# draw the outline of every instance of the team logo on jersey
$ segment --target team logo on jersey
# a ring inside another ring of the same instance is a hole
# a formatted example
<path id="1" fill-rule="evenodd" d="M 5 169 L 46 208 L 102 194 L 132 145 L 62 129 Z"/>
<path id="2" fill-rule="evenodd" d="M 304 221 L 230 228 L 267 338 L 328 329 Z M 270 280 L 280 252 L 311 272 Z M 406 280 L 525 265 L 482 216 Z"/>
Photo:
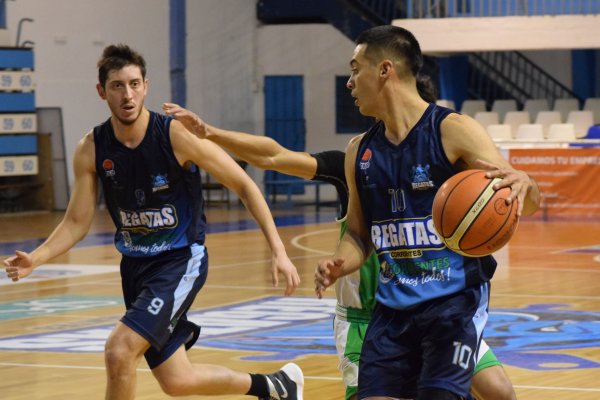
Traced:
<path id="1" fill-rule="evenodd" d="M 105 172 L 105 176 L 108 177 L 114 177 L 116 173 L 114 169 L 114 163 L 111 159 L 106 159 L 102 162 L 102 166 Z"/>
<path id="2" fill-rule="evenodd" d="M 434 187 L 434 183 L 430 178 L 430 167 L 428 164 L 424 166 L 420 164 L 412 167 L 412 183 L 411 183 L 413 190 L 426 190 Z"/>
<path id="3" fill-rule="evenodd" d="M 167 178 L 167 174 L 162 175 L 161 174 L 154 176 L 153 177 L 153 187 L 152 189 L 153 193 L 159 191 L 164 190 L 169 188 L 169 183 Z"/>
<path id="4" fill-rule="evenodd" d="M 367 148 L 361 157 L 360 164 L 359 164 L 361 170 L 365 170 L 369 168 L 370 164 L 370 160 L 372 157 L 372 151 L 368 148 Z"/>

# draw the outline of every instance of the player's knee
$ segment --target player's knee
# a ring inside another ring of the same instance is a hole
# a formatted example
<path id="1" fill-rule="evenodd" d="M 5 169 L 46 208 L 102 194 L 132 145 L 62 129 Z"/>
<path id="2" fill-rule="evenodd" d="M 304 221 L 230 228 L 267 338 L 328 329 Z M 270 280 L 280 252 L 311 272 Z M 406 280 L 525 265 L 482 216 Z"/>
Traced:
<path id="1" fill-rule="evenodd" d="M 110 372 L 118 373 L 118 371 L 125 367 L 129 362 L 127 357 L 127 353 L 119 350 L 119 346 L 108 346 L 108 344 L 105 348 L 105 354 L 104 354 L 106 369 Z"/>
<path id="2" fill-rule="evenodd" d="M 108 371 L 111 372 L 113 371 L 117 373 L 124 369 L 131 368 L 135 368 L 136 365 L 140 356 L 138 352 L 134 351 L 124 343 L 118 340 L 110 339 L 105 343 L 105 363 Z"/>
<path id="3" fill-rule="evenodd" d="M 510 383 L 507 385 L 497 385 L 493 388 L 494 394 L 494 399 L 497 400 L 517 400 L 516 394 L 511 384 Z"/>
<path id="4" fill-rule="evenodd" d="M 417 399 L 420 400 L 460 400 L 461 397 L 449 391 L 443 389 L 435 388 L 423 388 L 419 390 Z"/>
<path id="5" fill-rule="evenodd" d="M 169 375 L 165 377 L 157 377 L 157 379 L 163 392 L 169 396 L 174 397 L 185 396 L 191 394 L 187 387 L 186 382 L 181 377 L 177 377 L 172 375 Z"/>

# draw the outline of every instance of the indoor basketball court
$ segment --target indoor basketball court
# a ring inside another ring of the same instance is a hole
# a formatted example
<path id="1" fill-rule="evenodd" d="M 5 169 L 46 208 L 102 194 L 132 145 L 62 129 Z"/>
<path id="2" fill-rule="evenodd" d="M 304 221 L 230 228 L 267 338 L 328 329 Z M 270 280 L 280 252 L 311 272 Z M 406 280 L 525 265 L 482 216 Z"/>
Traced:
<path id="1" fill-rule="evenodd" d="M 356 75 L 355 39 L 369 27 L 396 24 L 415 34 L 422 54 L 409 69 L 416 79 L 427 74 L 439 92 L 428 103 L 452 109 L 477 121 L 510 164 L 535 179 L 542 195 L 539 211 L 514 225 L 516 210 L 497 197 L 482 214 L 502 214 L 488 239 L 469 229 L 486 218 L 473 217 L 463 224 L 464 186 L 438 206 L 446 215 L 418 215 L 434 223 L 436 245 L 481 256 L 493 247 L 498 266 L 491 282 L 489 317 L 483 336 L 503 365 L 520 400 L 600 400 L 600 117 L 600 1 L 508 0 L 300 0 L 156 0 L 0 0 L 0 261 L 20 250 L 30 252 L 44 241 L 64 217 L 75 179 L 74 157 L 82 136 L 112 115 L 96 62 L 110 45 L 125 44 L 142 54 L 148 65 L 133 71 L 144 75 L 136 83 L 138 102 L 112 97 L 112 106 L 136 124 L 143 106 L 159 115 L 165 102 L 181 104 L 213 126 L 265 136 L 294 151 L 312 153 L 345 149 L 352 138 L 370 128 L 384 107 L 373 107 L 362 115 L 359 95 L 349 90 Z M 300 365 L 305 375 L 304 400 L 343 400 L 345 395 L 333 334 L 336 299 L 331 287 L 320 300 L 315 294 L 314 271 L 319 260 L 332 255 L 340 238 L 336 190 L 327 181 L 307 180 L 262 170 L 235 159 L 264 193 L 289 256 L 303 280 L 292 296 L 284 296 L 285 278 L 274 288 L 271 281 L 271 252 L 259 228 L 236 196 L 206 170 L 214 168 L 213 175 L 240 169 L 230 160 L 216 155 L 200 172 L 208 226 L 206 245 L 209 256 L 208 279 L 187 314 L 201 329 L 200 337 L 188 353 L 192 362 L 222 365 L 242 372 L 271 373 L 290 361 Z M 114 247 L 115 226 L 103 204 L 103 193 L 95 199 L 89 190 L 96 176 L 87 168 L 86 200 L 97 200 L 97 209 L 89 234 L 73 248 L 15 284 L 0 270 L 0 400 L 104 400 L 107 381 L 104 354 L 107 338 L 125 311 L 119 266 L 121 255 Z M 168 399 L 143 358 L 137 369 L 137 400 Z M 145 202 L 170 184 L 166 174 L 152 174 L 140 167 L 138 173 L 152 176 L 151 190 L 136 189 L 126 200 L 143 212 L 156 210 Z M 414 188 L 435 187 L 429 179 L 430 164 L 413 164 Z M 112 158 L 105 159 L 97 176 L 106 181 L 115 177 Z M 382 97 L 393 102 L 419 97 L 396 95 L 399 85 Z M 386 184 L 378 188 L 394 195 L 394 213 L 401 190 Z M 496 191 L 485 181 L 485 196 L 506 196 L 507 189 Z M 172 150 L 157 166 L 174 166 Z M 240 400 L 250 396 L 187 397 Z M 367 81 L 366 98 L 380 95 Z M 136 125 L 139 142 L 145 141 L 146 131 Z M 196 199 L 186 190 L 184 206 Z M 441 131 L 441 120 L 427 131 Z M 145 236 L 143 221 L 135 233 Z M 149 156 L 144 161 L 148 167 L 156 159 Z M 128 231 L 121 237 L 127 248 Z M 165 140 L 161 149 L 173 150 Z"/>
<path id="2" fill-rule="evenodd" d="M 315 299 L 312 273 L 318 260 L 331 252 L 339 236 L 333 208 L 323 208 L 317 213 L 312 205 L 290 209 L 278 207 L 274 211 L 289 255 L 301 273 L 302 283 L 293 297 L 283 297 L 283 288 L 272 288 L 270 283 L 269 252 L 260 232 L 254 229 L 247 213 L 241 209 L 210 206 L 207 214 L 211 228 L 207 242 L 210 258 L 209 278 L 192 307 L 189 317 L 203 326 L 199 342 L 189 351 L 193 362 L 222 364 L 241 371 L 269 372 L 292 360 L 303 368 L 306 380 L 305 399 L 333 400 L 343 398 L 343 386 L 337 368 L 332 327 L 335 303 L 332 292 L 323 300 Z M 513 239 L 496 256 L 500 264 L 492 283 L 490 318 L 484 336 L 506 368 L 519 399 L 597 399 L 600 395 L 597 379 L 600 362 L 599 307 L 597 281 L 600 277 L 600 224 L 596 221 L 545 221 L 531 217 L 521 221 Z M 0 302 L 2 319 L 0 341 L 0 368 L 5 384 L 0 384 L 3 399 L 30 399 L 101 398 L 105 382 L 103 348 L 106 337 L 124 310 L 117 267 L 119 256 L 111 243 L 113 229 L 105 211 L 101 210 L 88 237 L 77 247 L 47 266 L 38 269 L 31 278 L 12 285 L 4 276 L 0 281 Z M 60 214 L 1 215 L 0 247 L 3 258 L 17 249 L 30 250 L 52 230 Z M 166 399 L 143 361 L 138 376 L 138 398 L 146 400 Z M 223 399 L 241 399 L 245 396 L 219 396 Z"/>

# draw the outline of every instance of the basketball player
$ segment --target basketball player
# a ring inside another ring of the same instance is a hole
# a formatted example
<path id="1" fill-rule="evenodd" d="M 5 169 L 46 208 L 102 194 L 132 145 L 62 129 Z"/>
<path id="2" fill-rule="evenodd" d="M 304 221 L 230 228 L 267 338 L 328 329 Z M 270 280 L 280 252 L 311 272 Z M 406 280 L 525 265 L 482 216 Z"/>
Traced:
<path id="1" fill-rule="evenodd" d="M 108 105 L 112 117 L 85 135 L 78 145 L 74 157 L 74 189 L 64 218 L 45 242 L 30 253 L 17 251 L 16 255 L 4 261 L 7 275 L 14 281 L 25 278 L 37 267 L 70 249 L 87 234 L 94 215 L 98 177 L 102 183 L 108 209 L 116 226 L 115 245 L 122 254 L 121 269 L 123 293 L 127 311 L 111 333 L 106 343 L 105 360 L 107 375 L 106 400 L 134 399 L 136 390 L 136 369 L 143 355 L 164 392 L 171 396 L 245 394 L 264 399 L 302 399 L 303 375 L 299 367 L 291 362 L 272 375 L 240 373 L 218 365 L 191 364 L 186 351 L 198 338 L 200 328 L 186 319 L 186 313 L 206 280 L 208 268 L 208 255 L 204 245 L 206 225 L 203 208 L 199 168 L 204 169 L 237 194 L 257 221 L 271 248 L 273 279 L 276 286 L 279 272 L 285 276 L 287 284 L 285 294 L 290 295 L 299 283 L 299 277 L 284 248 L 267 205 L 258 187 L 228 155 L 215 144 L 195 138 L 177 121 L 145 109 L 144 102 L 148 87 L 144 57 L 125 45 L 105 47 L 98 65 L 99 73 L 98 94 Z"/>
<path id="2" fill-rule="evenodd" d="M 517 202 L 518 215 L 534 213 L 539 204 L 539 192 L 534 182 L 522 171 L 515 170 L 501 155 L 483 128 L 471 118 L 424 101 L 418 93 L 418 77 L 423 61 L 418 42 L 409 31 L 396 26 L 381 26 L 364 31 L 359 37 L 350 63 L 351 74 L 347 84 L 361 113 L 379 120 L 367 132 L 351 140 L 347 148 L 345 167 L 349 189 L 347 229 L 332 258 L 320 261 L 315 272 L 316 290 L 318 297 L 339 278 L 357 271 L 373 250 L 377 253 L 381 267 L 374 311 L 366 333 L 361 354 L 357 397 L 370 400 L 404 398 L 439 400 L 467 398 L 483 329 L 487 320 L 489 283 L 497 263 L 491 256 L 476 258 L 463 257 L 445 247 L 433 229 L 431 209 L 435 193 L 444 181 L 457 172 L 469 168 L 486 168 L 488 177 L 502 178 L 495 188 L 511 187 L 508 203 Z"/>
<path id="3" fill-rule="evenodd" d="M 163 110 L 183 123 L 186 128 L 199 137 L 208 139 L 218 144 L 239 158 L 258 168 L 275 171 L 309 180 L 317 180 L 329 183 L 335 187 L 340 201 L 339 218 L 342 234 L 344 233 L 348 201 L 348 187 L 344 170 L 344 153 L 340 151 L 326 151 L 314 154 L 289 150 L 270 138 L 246 133 L 223 130 L 207 124 L 192 112 L 172 103 L 164 103 Z M 374 297 L 377 285 L 377 277 L 380 267 L 374 251 L 359 270 L 336 281 L 335 291 L 337 299 L 336 314 L 334 322 L 334 335 L 339 363 L 346 391 L 345 400 L 357 400 L 358 365 L 364 333 L 370 320 L 375 301 Z M 476 371 L 473 379 L 472 390 L 479 400 L 507 400 L 516 399 L 512 385 L 502 366 L 486 343 L 483 340 L 478 354 Z M 421 95 L 427 102 L 435 102 L 435 97 L 432 85 L 423 81 L 427 90 L 421 90 Z"/>

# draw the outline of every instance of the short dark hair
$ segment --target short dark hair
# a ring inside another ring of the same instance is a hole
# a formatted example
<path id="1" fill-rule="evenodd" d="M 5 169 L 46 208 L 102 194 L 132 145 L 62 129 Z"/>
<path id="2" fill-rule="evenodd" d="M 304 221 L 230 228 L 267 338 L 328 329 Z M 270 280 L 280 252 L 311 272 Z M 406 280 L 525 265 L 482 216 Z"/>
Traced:
<path id="1" fill-rule="evenodd" d="M 395 63 L 400 62 L 405 66 L 410 74 L 415 77 L 418 91 L 421 97 L 426 101 L 432 103 L 436 101 L 437 97 L 437 89 L 429 76 L 420 73 L 423 66 L 423 56 L 418 42 L 414 35 L 409 31 L 401 27 L 390 25 L 383 25 L 368 29 L 360 34 L 356 40 L 356 45 L 363 44 L 367 45 L 365 52 L 365 56 L 372 62 L 378 62 L 384 58 L 388 57 L 392 59 Z"/>
<path id="2" fill-rule="evenodd" d="M 418 92 L 422 99 L 429 103 L 435 103 L 438 96 L 438 92 L 436 87 L 432 79 L 427 75 L 419 73 L 416 79 L 416 85 Z"/>
<path id="3" fill-rule="evenodd" d="M 105 87 L 109 72 L 113 70 L 118 70 L 123 68 L 128 65 L 134 65 L 139 67 L 143 78 L 145 79 L 146 73 L 146 63 L 142 55 L 124 44 L 118 44 L 116 45 L 108 45 L 103 51 L 102 55 L 97 64 L 98 70 L 98 76 L 99 82 L 102 87 Z"/>
<path id="4" fill-rule="evenodd" d="M 356 44 L 367 44 L 365 56 L 375 63 L 386 57 L 392 58 L 394 62 L 403 61 L 406 66 L 412 75 L 416 77 L 423 66 L 423 58 L 419 43 L 413 34 L 409 31 L 401 27 L 390 25 L 383 25 L 368 29 L 360 34 L 356 40 Z"/>

